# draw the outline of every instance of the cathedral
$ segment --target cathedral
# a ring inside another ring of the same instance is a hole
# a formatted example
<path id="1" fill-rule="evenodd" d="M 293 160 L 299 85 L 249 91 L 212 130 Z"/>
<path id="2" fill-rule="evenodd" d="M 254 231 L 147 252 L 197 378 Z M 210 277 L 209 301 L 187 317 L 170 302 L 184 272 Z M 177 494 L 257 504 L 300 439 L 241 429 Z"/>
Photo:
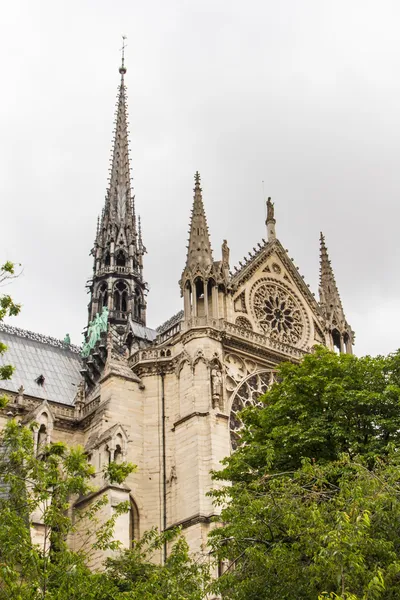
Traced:
<path id="1" fill-rule="evenodd" d="M 339 352 L 351 353 L 355 335 L 346 319 L 323 235 L 320 239 L 320 280 L 318 302 L 277 237 L 274 204 L 267 199 L 266 237 L 249 254 L 245 262 L 231 271 L 229 246 L 223 241 L 219 256 L 212 253 L 199 172 L 195 174 L 187 256 L 182 256 L 183 269 L 179 283 L 182 299 L 182 309 L 155 330 L 146 325 L 145 249 L 131 185 L 127 127 L 126 68 L 122 60 L 110 181 L 92 249 L 93 264 L 85 341 L 82 349 L 71 344 L 68 335 L 63 341 L 0 323 L 0 338 L 9 348 L 0 360 L 17 367 L 10 381 L 0 381 L 0 387 L 11 399 L 0 417 L 0 426 L 10 417 L 38 423 L 34 435 L 37 449 L 43 443 L 59 441 L 84 446 L 88 461 L 94 466 L 96 493 L 75 499 L 73 509 L 78 510 L 104 494 L 108 499 L 103 518 L 111 517 L 114 505 L 128 499 L 131 511 L 118 517 L 115 536 L 126 547 L 152 526 L 164 531 L 179 525 L 194 553 L 204 549 L 216 510 L 208 493 L 214 486 L 209 472 L 220 468 L 220 461 L 235 449 L 240 438 L 240 410 L 256 402 L 274 381 L 276 366 L 283 361 L 298 362 L 319 343 Z M 138 466 L 123 485 L 110 485 L 104 478 L 103 467 L 111 461 L 127 460 Z M 39 516 L 34 519 L 34 539 L 40 542 L 44 528 Z M 165 549 L 161 549 L 159 560 L 163 561 Z"/>

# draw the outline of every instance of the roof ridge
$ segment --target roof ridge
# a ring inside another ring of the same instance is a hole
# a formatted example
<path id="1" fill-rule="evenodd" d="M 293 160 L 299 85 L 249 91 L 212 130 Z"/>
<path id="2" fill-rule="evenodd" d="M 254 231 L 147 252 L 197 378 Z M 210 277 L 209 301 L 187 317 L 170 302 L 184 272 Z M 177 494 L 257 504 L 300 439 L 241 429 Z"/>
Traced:
<path id="1" fill-rule="evenodd" d="M 25 338 L 55 347 L 65 349 L 77 354 L 81 353 L 81 347 L 77 346 L 73 344 L 68 344 L 56 338 L 42 334 L 36 333 L 29 330 L 26 330 L 3 323 L 0 322 L 0 331 L 21 337 Z"/>

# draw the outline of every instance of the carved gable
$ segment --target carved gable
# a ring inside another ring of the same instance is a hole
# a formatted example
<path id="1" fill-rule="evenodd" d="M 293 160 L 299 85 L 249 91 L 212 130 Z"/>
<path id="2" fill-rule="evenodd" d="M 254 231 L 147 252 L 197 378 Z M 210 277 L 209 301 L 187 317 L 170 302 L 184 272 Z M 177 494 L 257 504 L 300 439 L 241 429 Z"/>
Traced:
<path id="1" fill-rule="evenodd" d="M 322 331 L 322 324 L 318 304 L 279 242 L 275 241 L 266 245 L 262 252 L 258 253 L 233 279 L 237 289 L 233 298 L 233 321 L 238 325 L 269 337 L 273 342 L 280 342 L 303 349 L 309 349 L 316 341 L 320 342 L 323 336 Z"/>

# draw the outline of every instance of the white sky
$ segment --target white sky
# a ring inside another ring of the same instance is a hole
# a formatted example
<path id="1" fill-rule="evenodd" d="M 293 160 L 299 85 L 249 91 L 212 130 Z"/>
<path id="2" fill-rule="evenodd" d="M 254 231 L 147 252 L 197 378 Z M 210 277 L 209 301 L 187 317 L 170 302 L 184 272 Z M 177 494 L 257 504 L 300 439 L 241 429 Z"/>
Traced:
<path id="1" fill-rule="evenodd" d="M 219 258 L 222 239 L 228 239 L 233 265 L 265 236 L 262 184 L 275 203 L 278 235 L 314 292 L 318 292 L 318 231 L 323 230 L 348 320 L 357 334 L 356 353 L 387 353 L 400 347 L 399 209 L 400 103 L 400 3 L 383 0 L 249 0 L 155 1 L 121 0 L 15 0 L 2 6 L 0 25 L 0 50 L 2 58 L 2 93 L 0 97 L 0 195 L 1 201 L 0 260 L 10 259 L 24 264 L 23 275 L 6 290 L 23 303 L 23 312 L 11 324 L 61 338 L 68 331 L 76 344 L 87 319 L 85 281 L 92 275 L 90 256 L 98 214 L 102 208 L 107 184 L 122 32 L 128 36 L 126 56 L 132 166 L 137 212 L 141 214 L 146 248 L 145 276 L 149 284 L 148 325 L 155 327 L 182 308 L 178 283 L 185 261 L 194 172 L 199 169 L 215 258 Z"/>

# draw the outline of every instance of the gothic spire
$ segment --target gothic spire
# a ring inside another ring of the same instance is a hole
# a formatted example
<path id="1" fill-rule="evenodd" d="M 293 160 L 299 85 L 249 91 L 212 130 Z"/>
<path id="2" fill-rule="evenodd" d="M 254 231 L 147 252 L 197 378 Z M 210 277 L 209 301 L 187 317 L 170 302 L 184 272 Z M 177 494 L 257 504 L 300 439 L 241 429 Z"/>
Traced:
<path id="1" fill-rule="evenodd" d="M 118 94 L 116 114 L 110 177 L 109 186 L 107 191 L 105 207 L 105 227 L 111 222 L 118 227 L 125 226 L 129 227 L 133 236 L 136 236 L 136 228 L 133 197 L 131 187 L 127 113 L 127 107 L 126 90 L 124 79 L 127 70 L 124 63 L 124 55 L 119 70 L 121 77 Z"/>
<path id="2" fill-rule="evenodd" d="M 119 69 L 120 81 L 118 92 L 109 184 L 92 254 L 94 258 L 94 268 L 93 277 L 90 283 L 91 297 L 89 308 L 89 322 L 106 306 L 109 312 L 109 324 L 114 325 L 122 325 L 130 320 L 145 325 L 145 303 L 146 285 L 143 279 L 143 268 L 142 255 L 145 250 L 141 238 L 139 241 L 135 215 L 134 197 L 131 187 L 128 133 L 126 89 L 124 79 L 127 71 L 124 58 L 125 42 L 122 51 L 122 61 Z"/>
<path id="3" fill-rule="evenodd" d="M 204 269 L 212 266 L 213 262 L 212 253 L 207 223 L 202 196 L 202 189 L 200 186 L 200 174 L 196 170 L 195 179 L 194 196 L 191 217 L 189 242 L 187 255 L 186 268 L 193 270 L 197 267 Z"/>

